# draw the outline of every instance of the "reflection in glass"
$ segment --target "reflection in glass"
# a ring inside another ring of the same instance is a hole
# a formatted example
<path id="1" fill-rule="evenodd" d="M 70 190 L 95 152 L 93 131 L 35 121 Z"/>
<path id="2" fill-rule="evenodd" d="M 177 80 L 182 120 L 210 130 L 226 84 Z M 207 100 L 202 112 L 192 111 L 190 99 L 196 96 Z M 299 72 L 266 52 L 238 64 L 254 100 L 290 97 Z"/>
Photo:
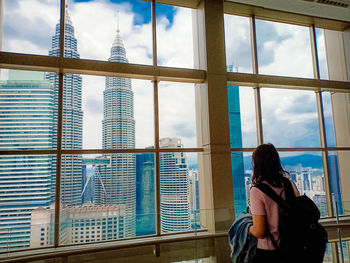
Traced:
<path id="1" fill-rule="evenodd" d="M 334 147 L 336 146 L 335 139 L 334 127 L 332 106 L 331 97 L 331 96 L 330 92 L 322 92 L 323 112 L 324 119 L 325 125 L 326 138 L 327 146 L 330 147 Z"/>
<path id="2" fill-rule="evenodd" d="M 252 88 L 227 85 L 228 104 L 229 118 L 230 132 L 230 136 L 231 148 L 253 147 L 251 148 L 257 147 L 256 125 L 255 108 L 251 106 L 254 105 L 254 92 Z"/>
<path id="3" fill-rule="evenodd" d="M 332 92 L 330 95 L 331 104 L 333 117 L 334 130 L 336 145 L 338 147 L 350 147 L 350 121 L 349 117 L 350 111 L 349 105 L 350 97 L 350 93 Z"/>
<path id="4" fill-rule="evenodd" d="M 247 211 L 248 201 L 250 197 L 251 178 L 253 169 L 252 166 L 252 153 L 244 152 L 232 152 L 231 155 L 232 174 L 234 199 L 235 215 L 237 216 L 242 213 Z"/>
<path id="5" fill-rule="evenodd" d="M 283 168 L 290 174 L 290 178 L 296 185 L 301 195 L 305 194 L 306 195 L 313 200 L 318 207 L 321 213 L 321 217 L 324 217 L 328 215 L 327 203 L 326 198 L 324 176 L 323 164 L 321 154 L 320 152 L 280 152 L 280 157 Z"/>
<path id="6" fill-rule="evenodd" d="M 55 30 L 55 25 L 59 22 L 60 6 L 60 0 L 47 1 L 35 0 L 31 1 L 15 0 L 5 1 L 3 13 L 4 15 L 4 21 L 2 33 L 3 33 L 2 51 L 10 52 L 36 54 L 41 55 L 47 55 L 50 46 L 51 36 Z"/>
<path id="7" fill-rule="evenodd" d="M 159 121 L 160 129 L 159 127 L 160 138 L 171 137 L 175 137 L 181 140 L 183 147 L 188 148 L 197 146 L 196 131 L 195 106 L 194 89 L 194 84 L 162 82 L 161 82 L 159 84 Z"/>
<path id="8" fill-rule="evenodd" d="M 161 229 L 162 233 L 179 232 L 188 231 L 192 229 L 196 229 L 200 227 L 198 223 L 199 215 L 199 206 L 198 163 L 196 154 L 192 154 L 180 152 L 165 152 L 160 154 L 160 201 L 161 223 Z M 181 147 L 181 141 L 175 138 L 165 138 L 160 141 L 161 148 L 176 148 Z"/>
<path id="9" fill-rule="evenodd" d="M 105 60 L 116 62 L 146 64 L 152 64 L 152 37 L 151 14 L 151 4 L 147 2 L 135 0 L 131 1 L 127 0 L 101 1 L 94 0 L 92 1 L 69 1 L 68 10 L 69 22 L 73 27 L 66 26 L 66 33 L 74 32 L 76 38 L 74 42 L 78 42 L 79 52 L 82 58 L 98 60 Z M 112 58 L 113 53 L 118 53 L 118 47 L 111 51 L 111 46 L 118 46 L 122 47 L 127 56 L 126 60 L 117 61 Z M 70 57 L 68 53 L 64 52 L 66 57 Z"/>
<path id="10" fill-rule="evenodd" d="M 187 68 L 193 68 L 193 45 L 192 22 L 192 10 L 188 8 L 178 7 L 156 3 L 157 26 L 156 30 L 157 34 L 157 53 L 158 59 L 157 64 L 160 66 Z"/>
<path id="11" fill-rule="evenodd" d="M 331 243 L 327 243 L 326 245 L 326 249 L 323 261 L 323 263 L 333 263 L 334 261 L 333 262 L 333 257 Z"/>
<path id="12" fill-rule="evenodd" d="M 331 188 L 332 200 L 334 205 L 333 210 L 334 208 L 334 214 L 342 215 L 344 213 L 343 208 L 342 198 L 339 173 L 338 159 L 337 152 L 335 151 L 329 151 L 328 154 L 328 160 L 330 179 L 330 184 Z"/>
<path id="13" fill-rule="evenodd" d="M 271 142 L 277 147 L 319 147 L 320 143 L 318 119 L 315 93 L 311 91 L 272 89 L 261 89 L 262 120 L 263 126 L 264 142 Z"/>
<path id="14" fill-rule="evenodd" d="M 256 19 L 257 44 L 257 48 L 259 68 L 259 73 L 263 74 L 272 75 L 296 77 L 313 78 L 312 56 L 311 51 L 310 37 L 309 28 L 301 26 L 280 23 L 261 20 Z"/>
<path id="15" fill-rule="evenodd" d="M 0 222 L 1 226 L 0 233 L 0 252 L 9 251 L 19 249 L 43 247 L 53 245 L 53 230 L 54 222 L 50 220 L 50 214 L 45 213 L 46 209 L 54 211 L 55 189 L 55 167 L 56 163 L 55 156 L 45 155 L 20 155 L 16 156 L 0 156 Z"/>
<path id="16" fill-rule="evenodd" d="M 250 18 L 224 14 L 225 35 L 226 57 L 226 62 L 229 72 L 235 72 L 252 73 L 252 60 L 251 51 L 250 28 L 250 23 L 249 19 Z"/>
<path id="17" fill-rule="evenodd" d="M 329 168 L 331 180 L 332 193 L 332 197 L 334 204 L 337 203 L 338 211 L 335 210 L 334 212 L 338 212 L 339 215 L 346 215 L 350 214 L 350 204 L 348 196 L 347 198 L 348 190 L 346 185 L 347 183 L 347 176 L 349 173 L 349 169 L 350 151 L 329 151 L 328 154 Z"/>
<path id="18" fill-rule="evenodd" d="M 316 40 L 318 57 L 318 61 L 320 73 L 320 79 L 323 79 L 328 80 L 328 69 L 326 53 L 325 42 L 324 34 L 324 30 L 319 28 L 316 28 Z"/>

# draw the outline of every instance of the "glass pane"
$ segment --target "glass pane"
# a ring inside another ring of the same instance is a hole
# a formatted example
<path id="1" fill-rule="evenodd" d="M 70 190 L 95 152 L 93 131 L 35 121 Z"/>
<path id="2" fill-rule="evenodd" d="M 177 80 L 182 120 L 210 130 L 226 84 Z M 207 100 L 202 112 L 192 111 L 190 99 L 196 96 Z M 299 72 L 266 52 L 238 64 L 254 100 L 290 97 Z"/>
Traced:
<path id="1" fill-rule="evenodd" d="M 235 215 L 237 216 L 247 211 L 248 204 L 248 200 L 250 197 L 251 178 L 253 170 L 252 165 L 252 152 L 232 152 L 231 155 L 232 174 L 233 184 L 234 203 L 235 211 Z"/>
<path id="2" fill-rule="evenodd" d="M 257 46 L 259 69 L 260 74 L 297 77 L 313 78 L 313 73 L 311 49 L 309 28 L 300 26 L 280 23 L 261 20 L 256 20 Z"/>
<path id="3" fill-rule="evenodd" d="M 332 200 L 334 205 L 333 209 L 335 214 L 341 215 L 344 213 L 342 199 L 340 180 L 339 173 L 339 169 L 337 152 L 335 151 L 329 151 L 328 154 L 328 160 L 330 179 L 330 183 L 332 196 Z"/>
<path id="4" fill-rule="evenodd" d="M 321 213 L 321 217 L 324 217 L 328 215 L 328 211 L 327 206 L 325 189 L 324 174 L 322 159 L 320 152 L 280 152 L 280 158 L 284 169 L 289 172 L 291 178 L 295 183 L 301 195 L 305 194 L 309 197 L 315 202 L 319 209 Z"/>
<path id="5" fill-rule="evenodd" d="M 120 239 L 138 236 L 155 234 L 155 186 L 154 167 L 155 161 L 153 153 L 141 153 L 139 154 L 115 154 L 93 155 L 66 155 L 62 156 L 61 191 L 61 231 L 60 240 L 61 244 L 85 243 Z"/>
<path id="6" fill-rule="evenodd" d="M 4 17 L 2 45 L 2 51 L 21 53 L 27 53 L 43 55 L 48 55 L 48 52 L 51 45 L 51 37 L 55 30 L 55 25 L 59 23 L 60 5 L 60 0 L 44 1 L 35 0 L 31 1 L 15 0 L 10 1 L 4 1 Z"/>
<path id="7" fill-rule="evenodd" d="M 325 42 L 324 34 L 324 30 L 322 29 L 317 28 L 316 31 L 316 41 L 317 47 L 318 59 L 320 74 L 320 79 L 324 79 L 328 80 L 328 69 L 326 53 Z"/>
<path id="8" fill-rule="evenodd" d="M 197 210 L 194 210 L 199 203 L 198 197 L 200 192 L 195 188 L 198 180 L 193 180 L 194 173 L 198 173 L 198 168 L 197 154 L 180 152 L 167 152 L 165 153 L 160 153 L 160 195 L 161 229 L 162 233 L 189 231 L 194 227 L 200 227 L 195 223 L 198 216 Z M 166 138 L 159 141 L 163 148 L 176 148 L 181 147 L 181 141 L 175 138 Z M 192 178 L 192 184 L 190 182 Z"/>
<path id="9" fill-rule="evenodd" d="M 0 223 L 1 227 L 0 232 L 0 252 L 30 248 L 44 247 L 53 245 L 53 231 L 54 223 L 53 221 L 55 193 L 55 179 L 56 163 L 55 156 L 45 155 L 19 155 L 17 156 L 0 156 Z M 51 213 L 46 213 L 46 209 L 50 209 Z"/>
<path id="10" fill-rule="evenodd" d="M 65 57 L 76 57 L 77 47 L 78 45 L 81 58 L 127 63 L 152 64 L 152 37 L 151 14 L 151 6 L 150 2 L 134 0 L 99 1 L 95 0 L 93 1 L 71 1 L 68 7 L 65 30 L 66 34 L 66 46 Z"/>
<path id="11" fill-rule="evenodd" d="M 189 205 L 190 215 L 191 229 L 196 230 L 202 228 L 200 221 L 201 218 L 200 203 L 199 178 L 198 169 L 198 157 L 199 153 L 183 153 L 186 155 L 188 168 L 189 184 Z"/>
<path id="12" fill-rule="evenodd" d="M 271 142 L 277 147 L 320 147 L 319 129 L 318 122 L 316 100 L 315 93 L 311 91 L 272 89 L 261 89 L 262 120 L 263 124 L 264 143 Z"/>
<path id="13" fill-rule="evenodd" d="M 160 138 L 175 137 L 181 141 L 184 148 L 197 147 L 196 129 L 195 108 L 194 84 L 163 82 L 159 82 L 159 114 Z M 161 144 L 160 147 L 164 147 Z"/>
<path id="14" fill-rule="evenodd" d="M 331 243 L 327 243 L 326 248 L 325 254 L 324 257 L 323 263 L 333 263 L 333 257 Z"/>
<path id="15" fill-rule="evenodd" d="M 150 81 L 111 77 L 104 77 L 83 75 L 67 74 L 64 79 L 64 104 L 63 127 L 64 131 L 63 138 L 63 147 L 66 149 L 99 149 L 126 149 L 152 147 L 154 144 L 154 125 L 153 102 L 153 86 Z"/>
<path id="16" fill-rule="evenodd" d="M 252 88 L 246 87 L 241 87 L 228 85 L 228 104 L 229 116 L 230 134 L 231 148 L 236 148 L 249 147 L 253 148 L 257 146 L 256 121 L 254 97 L 254 92 Z"/>
<path id="17" fill-rule="evenodd" d="M 335 143 L 337 147 L 350 147 L 350 121 L 349 117 L 350 111 L 350 93 L 331 92 L 330 95 L 331 104 L 333 116 L 334 131 L 335 137 Z M 327 132 L 328 132 L 327 136 L 332 136 L 332 130 L 330 127 Z M 330 112 L 330 106 L 328 105 L 327 111 Z M 326 107 L 324 110 L 326 111 Z M 330 120 L 327 121 L 330 122 Z M 332 117 L 327 117 L 330 118 Z"/>
<path id="18" fill-rule="evenodd" d="M 323 92 L 322 94 L 323 110 L 323 114 L 325 123 L 325 127 L 327 146 L 330 147 L 334 147 L 336 146 L 334 129 L 333 116 L 332 105 L 331 96 L 330 92 Z"/>
<path id="19" fill-rule="evenodd" d="M 226 57 L 227 71 L 230 72 L 235 72 L 252 73 L 252 59 L 251 50 L 250 27 L 250 23 L 249 19 L 250 18 L 224 14 L 225 36 Z"/>
<path id="20" fill-rule="evenodd" d="M 163 66 L 185 68 L 194 68 L 193 45 L 192 22 L 192 10 L 188 8 L 178 7 L 156 3 L 157 26 L 156 30 L 157 34 L 157 65 Z"/>
<path id="21" fill-rule="evenodd" d="M 48 73 L 31 71 L 9 70 L 3 70 L 4 80 L 0 80 L 0 150 L 47 150 L 56 148 L 56 138 L 57 128 L 55 111 L 56 107 L 54 100 L 55 93 L 57 92 L 47 79 L 48 74 L 58 77 L 55 73 Z"/>
<path id="22" fill-rule="evenodd" d="M 328 151 L 329 159 L 329 168 L 331 180 L 332 193 L 332 197 L 335 210 L 335 205 L 337 205 L 339 215 L 346 215 L 350 214 L 350 209 L 349 194 L 347 176 L 350 170 L 349 164 L 350 156 L 350 151 Z"/>
<path id="23" fill-rule="evenodd" d="M 136 156 L 136 236 L 149 235 L 156 234 L 156 218 L 155 187 L 155 158 L 153 153 L 137 153 Z"/>

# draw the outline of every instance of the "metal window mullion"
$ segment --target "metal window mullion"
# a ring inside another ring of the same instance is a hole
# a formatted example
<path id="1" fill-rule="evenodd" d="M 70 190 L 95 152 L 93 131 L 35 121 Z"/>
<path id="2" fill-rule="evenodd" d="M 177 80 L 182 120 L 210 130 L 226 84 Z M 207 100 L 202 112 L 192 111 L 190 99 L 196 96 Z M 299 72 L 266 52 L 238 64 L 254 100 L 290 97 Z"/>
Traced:
<path id="1" fill-rule="evenodd" d="M 310 32 L 310 40 L 311 46 L 312 60 L 313 68 L 314 78 L 319 80 L 320 79 L 320 75 L 319 62 L 317 48 L 316 34 L 316 30 L 315 25 L 313 25 L 309 28 Z"/>
<path id="2" fill-rule="evenodd" d="M 256 119 L 257 141 L 258 145 L 259 145 L 263 143 L 263 129 L 262 124 L 261 103 L 260 88 L 257 84 L 254 88 L 255 109 Z M 258 74 L 259 70 L 258 69 L 258 59 L 257 50 L 256 29 L 256 25 L 255 16 L 251 16 L 253 17 L 250 17 L 250 32 L 251 40 L 252 60 L 252 64 L 253 74 Z"/>
<path id="3" fill-rule="evenodd" d="M 250 19 L 250 30 L 251 44 L 252 58 L 252 62 L 253 74 L 258 74 L 259 70 L 258 69 L 258 60 L 257 49 L 256 30 L 256 25 L 255 16 L 251 16 Z"/>
<path id="4" fill-rule="evenodd" d="M 155 182 L 156 194 L 155 198 L 156 204 L 156 235 L 159 236 L 161 235 L 161 225 L 160 202 L 160 162 L 159 157 L 160 159 L 159 152 L 159 114 L 158 91 L 158 82 L 155 78 L 153 82 L 154 92 L 154 119 L 155 143 L 154 141 L 155 147 Z M 152 14 L 152 33 L 153 55 L 153 66 L 156 70 L 157 66 L 157 43 L 156 20 L 156 0 L 152 0 L 151 6 Z M 157 257 L 161 256 L 160 255 L 160 245 L 156 243 L 154 252 Z"/>
<path id="5" fill-rule="evenodd" d="M 60 223 L 60 208 L 61 178 L 62 140 L 62 135 L 63 113 L 63 89 L 64 77 L 63 72 L 62 63 L 64 56 L 64 40 L 65 18 L 65 10 L 66 6 L 65 4 L 65 0 L 61 0 L 60 19 L 60 48 L 59 59 L 60 63 L 59 76 L 58 103 L 57 133 L 57 144 L 56 167 L 56 182 L 55 189 L 56 187 L 55 196 L 55 214 L 54 237 L 54 247 L 59 247 Z"/>
<path id="6" fill-rule="evenodd" d="M 329 170 L 328 153 L 326 138 L 324 118 L 323 112 L 323 108 L 322 95 L 321 91 L 316 92 L 317 109 L 319 125 L 320 135 L 320 139 L 321 147 L 323 148 L 322 153 L 323 168 L 324 172 L 324 177 L 326 196 L 327 208 L 328 212 L 328 216 L 332 217 L 334 216 L 333 201 L 332 203 L 331 189 L 330 182 L 331 182 Z M 338 248 L 338 244 L 336 243 L 332 243 L 331 246 L 333 258 L 334 263 L 338 263 L 339 261 Z"/>
<path id="7" fill-rule="evenodd" d="M 322 95 L 321 91 L 315 91 L 316 96 L 317 108 L 319 128 L 320 138 L 320 142 L 322 150 L 322 155 L 323 165 L 325 184 L 326 198 L 327 202 L 328 214 L 330 216 L 334 216 L 333 206 L 331 192 L 329 168 L 328 157 L 328 153 L 325 127 L 323 103 L 322 99 Z M 314 25 L 310 27 L 310 39 L 311 47 L 312 59 L 314 78 L 320 80 L 320 74 L 318 57 L 316 35 L 316 29 Z"/>
<path id="8" fill-rule="evenodd" d="M 156 26 L 156 5 L 155 0 L 152 0 L 151 7 L 152 14 L 151 12 L 152 20 L 152 35 L 153 53 L 153 66 L 156 67 L 157 67 L 157 43 Z"/>
<path id="9" fill-rule="evenodd" d="M 325 125 L 323 111 L 322 93 L 319 90 L 316 94 L 317 109 L 319 125 L 320 136 L 320 140 L 321 146 L 323 150 L 322 151 L 323 166 L 324 172 L 325 186 L 327 203 L 328 213 L 329 216 L 334 216 L 333 206 L 331 194 L 330 177 L 329 170 L 328 155 L 325 129 Z"/>

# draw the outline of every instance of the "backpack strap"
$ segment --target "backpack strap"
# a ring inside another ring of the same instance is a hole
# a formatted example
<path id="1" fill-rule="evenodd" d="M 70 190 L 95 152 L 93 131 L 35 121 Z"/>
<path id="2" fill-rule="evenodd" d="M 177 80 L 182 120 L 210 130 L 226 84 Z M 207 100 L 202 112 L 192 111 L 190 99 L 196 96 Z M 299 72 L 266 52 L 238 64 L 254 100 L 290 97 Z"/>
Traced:
<path id="1" fill-rule="evenodd" d="M 292 182 L 287 178 L 282 178 L 284 179 L 283 181 L 285 194 L 286 196 L 286 200 L 291 200 L 295 198 L 296 198 L 296 197 L 293 186 L 292 187 Z"/>
<path id="2" fill-rule="evenodd" d="M 255 187 L 256 187 L 264 193 L 274 201 L 281 207 L 287 208 L 288 209 L 290 207 L 288 203 L 279 196 L 270 186 L 265 183 L 260 183 L 254 186 Z"/>

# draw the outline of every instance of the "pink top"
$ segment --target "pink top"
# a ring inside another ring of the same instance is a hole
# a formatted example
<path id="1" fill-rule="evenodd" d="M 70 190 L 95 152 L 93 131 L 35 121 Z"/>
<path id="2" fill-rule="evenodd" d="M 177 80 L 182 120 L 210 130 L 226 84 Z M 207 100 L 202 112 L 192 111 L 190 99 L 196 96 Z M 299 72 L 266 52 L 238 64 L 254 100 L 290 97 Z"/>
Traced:
<path id="1" fill-rule="evenodd" d="M 273 237 L 277 241 L 279 237 L 278 227 L 279 221 L 279 208 L 278 204 L 256 187 L 252 187 L 250 191 L 250 197 L 251 213 L 254 215 L 266 215 L 267 222 L 268 228 Z M 267 250 L 276 250 L 272 242 L 267 235 L 262 239 L 258 239 L 257 248 Z M 270 185 L 273 190 L 280 196 L 285 200 L 285 191 L 282 192 L 283 188 L 274 187 Z M 295 194 L 299 197 L 299 193 L 294 183 L 292 183 L 294 190 Z M 268 184 L 265 180 L 264 183 Z"/>

